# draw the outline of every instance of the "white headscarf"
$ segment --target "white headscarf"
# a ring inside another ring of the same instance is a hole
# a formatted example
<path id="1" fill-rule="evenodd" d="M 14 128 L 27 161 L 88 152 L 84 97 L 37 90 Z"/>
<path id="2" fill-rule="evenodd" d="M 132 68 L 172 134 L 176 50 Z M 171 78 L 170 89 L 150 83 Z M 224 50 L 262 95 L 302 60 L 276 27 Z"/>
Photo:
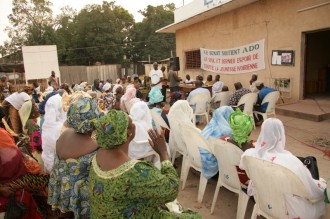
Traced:
<path id="1" fill-rule="evenodd" d="M 171 107 L 168 114 L 168 118 L 170 117 L 175 120 L 178 121 L 184 121 L 191 122 L 192 124 L 193 114 L 193 110 L 190 106 L 188 101 L 186 100 L 179 100 L 175 102 Z"/>
<path id="2" fill-rule="evenodd" d="M 212 87 L 212 96 L 213 96 L 217 93 L 221 92 L 222 88 L 224 84 L 223 82 L 219 81 L 218 81 L 214 83 Z"/>
<path id="3" fill-rule="evenodd" d="M 170 125 L 171 130 L 169 140 L 169 145 L 171 153 L 174 157 L 175 155 L 173 154 L 174 146 L 176 146 L 180 151 L 184 150 L 185 144 L 182 139 L 178 134 L 178 130 L 180 130 L 179 125 L 182 121 L 186 124 L 190 124 L 191 126 L 196 127 L 195 126 L 192 121 L 193 117 L 193 110 L 190 106 L 188 101 L 186 100 L 177 100 L 171 107 L 168 114 L 168 118 Z"/>
<path id="4" fill-rule="evenodd" d="M 297 175 L 302 181 L 311 198 L 316 199 L 320 198 L 324 196 L 323 192 L 326 186 L 326 183 L 313 179 L 309 171 L 298 158 L 285 149 L 285 143 L 286 141 L 283 123 L 279 119 L 273 118 L 268 118 L 263 122 L 260 134 L 256 143 L 256 147 L 247 150 L 243 153 L 242 158 L 245 156 L 252 156 L 281 165 L 287 168 Z M 324 202 L 311 204 L 311 202 L 296 196 L 288 195 L 286 198 L 289 218 L 294 218 L 298 217 L 303 218 L 319 218 L 325 210 Z M 250 191 L 250 195 L 253 195 L 255 189 L 253 183 L 250 182 L 248 190 Z M 241 158 L 240 169 L 245 169 L 245 168 Z"/>
<path id="5" fill-rule="evenodd" d="M 150 153 L 153 149 L 150 145 L 148 139 L 149 139 L 148 130 L 153 128 L 152 127 L 152 118 L 151 113 L 146 103 L 142 101 L 139 101 L 133 105 L 130 111 L 130 115 L 129 115 L 135 125 L 136 129 L 135 130 L 135 135 L 134 139 L 130 142 L 128 151 L 128 155 L 132 158 L 135 159 L 139 159 Z M 153 157 L 152 161 L 159 170 L 161 166 L 159 157 L 157 156 L 158 157 Z"/>
<path id="6" fill-rule="evenodd" d="M 133 141 L 138 142 L 144 142 L 148 143 L 149 136 L 148 134 L 148 130 L 153 128 L 152 127 L 152 118 L 151 113 L 146 103 L 142 101 L 135 103 L 132 107 L 130 111 L 130 115 L 129 115 L 136 127 L 135 136 L 133 140 Z"/>
<path id="7" fill-rule="evenodd" d="M 55 148 L 56 142 L 60 135 L 63 124 L 67 117 L 63 109 L 61 100 L 62 98 L 58 93 L 48 99 L 45 108 L 44 122 L 42 126 L 42 158 L 44 163 L 45 171 L 50 172 L 53 166 L 55 154 Z"/>

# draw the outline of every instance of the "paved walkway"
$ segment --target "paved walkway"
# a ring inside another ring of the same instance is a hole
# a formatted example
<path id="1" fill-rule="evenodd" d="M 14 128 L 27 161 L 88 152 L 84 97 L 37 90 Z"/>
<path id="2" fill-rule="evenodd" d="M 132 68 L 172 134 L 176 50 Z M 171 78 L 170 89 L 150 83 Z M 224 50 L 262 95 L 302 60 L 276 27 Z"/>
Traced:
<path id="1" fill-rule="evenodd" d="M 296 103 L 277 105 L 276 108 L 276 112 L 279 114 L 293 117 L 298 118 L 302 118 L 307 120 L 316 121 L 321 121 L 325 120 L 330 119 L 330 93 L 329 95 L 319 96 L 312 97 L 301 100 Z"/>

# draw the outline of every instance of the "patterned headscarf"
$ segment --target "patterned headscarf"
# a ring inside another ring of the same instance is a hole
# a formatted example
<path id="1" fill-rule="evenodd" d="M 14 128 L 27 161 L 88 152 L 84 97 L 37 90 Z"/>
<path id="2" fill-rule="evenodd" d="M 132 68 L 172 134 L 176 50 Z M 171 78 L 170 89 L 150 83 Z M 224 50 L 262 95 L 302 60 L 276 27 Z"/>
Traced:
<path id="1" fill-rule="evenodd" d="M 235 112 L 232 113 L 229 117 L 229 124 L 232 129 L 232 133 L 234 141 L 238 143 L 241 148 L 241 146 L 242 143 L 247 142 L 249 134 L 250 134 L 253 128 L 254 121 L 253 120 L 250 116 L 244 113 L 243 114 L 239 108 L 237 108 Z"/>
<path id="2" fill-rule="evenodd" d="M 110 110 L 106 115 L 98 119 L 93 121 L 96 131 L 96 139 L 99 146 L 103 148 L 112 149 L 117 148 L 127 140 L 127 131 L 129 123 L 128 115 L 125 112 L 117 110 Z"/>
<path id="3" fill-rule="evenodd" d="M 164 97 L 161 92 L 161 90 L 157 87 L 153 87 L 149 93 L 148 95 L 149 99 L 148 105 L 156 104 L 157 103 L 162 102 Z"/>
<path id="4" fill-rule="evenodd" d="M 81 133 L 86 133 L 89 131 L 93 130 L 93 127 L 91 123 L 91 120 L 98 118 L 102 115 L 98 107 L 92 99 L 92 98 L 85 97 L 81 97 L 71 104 L 68 110 L 67 115 L 67 122 L 76 132 Z"/>
<path id="5" fill-rule="evenodd" d="M 107 110 L 108 111 L 115 107 L 116 102 L 116 98 L 114 94 L 110 93 L 103 93 L 99 99 L 98 98 L 98 103 L 99 107 L 103 110 Z"/>

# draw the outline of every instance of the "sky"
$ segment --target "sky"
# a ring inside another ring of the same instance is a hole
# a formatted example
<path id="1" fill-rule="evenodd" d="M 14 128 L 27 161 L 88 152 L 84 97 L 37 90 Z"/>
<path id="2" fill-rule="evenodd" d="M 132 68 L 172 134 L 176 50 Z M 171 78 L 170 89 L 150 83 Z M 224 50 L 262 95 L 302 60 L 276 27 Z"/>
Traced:
<path id="1" fill-rule="evenodd" d="M 164 5 L 168 3 L 174 3 L 177 8 L 181 7 L 193 1 L 194 0 L 111 0 L 117 2 L 114 4 L 124 7 L 130 13 L 134 16 L 135 21 L 138 22 L 142 21 L 143 17 L 138 11 L 143 10 L 149 5 L 156 6 L 160 5 Z M 6 32 L 4 31 L 5 27 L 10 25 L 7 17 L 11 14 L 12 10 L 12 0 L 0 0 L 0 45 L 3 45 L 4 41 L 9 39 Z M 53 4 L 52 9 L 54 14 L 60 13 L 60 9 L 64 6 L 68 5 L 77 10 L 78 11 L 88 4 L 102 4 L 103 0 L 50 0 Z"/>

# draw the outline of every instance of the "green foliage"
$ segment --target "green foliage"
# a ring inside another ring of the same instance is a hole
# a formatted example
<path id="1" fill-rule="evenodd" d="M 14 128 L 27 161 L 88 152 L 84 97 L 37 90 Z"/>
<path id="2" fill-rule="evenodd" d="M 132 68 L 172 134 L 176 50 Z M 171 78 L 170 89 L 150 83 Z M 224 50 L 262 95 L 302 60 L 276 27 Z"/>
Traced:
<path id="1" fill-rule="evenodd" d="M 158 60 L 167 58 L 171 55 L 171 50 L 175 52 L 175 34 L 170 34 L 156 33 L 155 31 L 169 24 L 173 23 L 174 19 L 173 11 L 175 8 L 174 4 L 162 5 L 154 7 L 149 5 L 147 8 L 140 12 L 144 17 L 143 22 L 135 23 L 133 16 L 123 7 L 115 5 L 115 2 L 104 2 L 99 5 L 96 4 L 88 5 L 78 12 L 68 6 L 61 9 L 61 13 L 53 18 L 50 0 L 13 0 L 13 11 L 9 18 L 11 25 L 6 30 L 11 41 L 5 42 L 3 46 L 0 46 L 0 53 L 3 56 L 10 54 L 13 60 L 21 59 L 21 54 L 20 50 L 22 45 L 48 45 L 57 44 L 59 63 L 63 65 L 89 65 L 99 62 L 106 64 L 114 64 L 144 60 L 148 60 L 149 54 L 152 60 Z"/>
<path id="2" fill-rule="evenodd" d="M 12 26 L 6 28 L 8 35 L 12 40 L 9 42 L 5 42 L 4 46 L 0 46 L 0 52 L 3 56 L 11 54 L 16 53 L 21 50 L 22 45 L 38 45 L 53 44 L 53 29 L 52 25 L 53 23 L 51 6 L 51 2 L 47 0 L 13 0 L 13 5 L 12 14 L 9 15 L 8 18 Z"/>
<path id="3" fill-rule="evenodd" d="M 162 5 L 154 7 L 149 5 L 145 10 L 140 12 L 144 17 L 143 21 L 135 25 L 133 36 L 133 42 L 136 42 L 131 47 L 130 53 L 128 57 L 133 61 L 146 60 L 150 59 L 154 61 L 164 59 L 170 57 L 171 51 L 175 52 L 175 34 L 161 33 L 156 33 L 155 31 L 174 22 L 174 16 L 173 12 L 176 6 L 172 3 L 164 6 Z"/>
<path id="4" fill-rule="evenodd" d="M 128 13 L 128 11 L 121 7 L 114 4 L 114 2 L 103 2 L 103 5 L 89 5 L 80 11 L 73 21 L 71 32 L 73 32 L 75 36 L 73 39 L 75 48 L 72 52 L 73 57 L 68 57 L 68 62 L 73 63 L 86 65 L 95 63 L 96 62 L 107 64 L 121 63 L 124 55 L 124 43 L 129 34 L 134 23 L 134 19 L 132 15 Z"/>

